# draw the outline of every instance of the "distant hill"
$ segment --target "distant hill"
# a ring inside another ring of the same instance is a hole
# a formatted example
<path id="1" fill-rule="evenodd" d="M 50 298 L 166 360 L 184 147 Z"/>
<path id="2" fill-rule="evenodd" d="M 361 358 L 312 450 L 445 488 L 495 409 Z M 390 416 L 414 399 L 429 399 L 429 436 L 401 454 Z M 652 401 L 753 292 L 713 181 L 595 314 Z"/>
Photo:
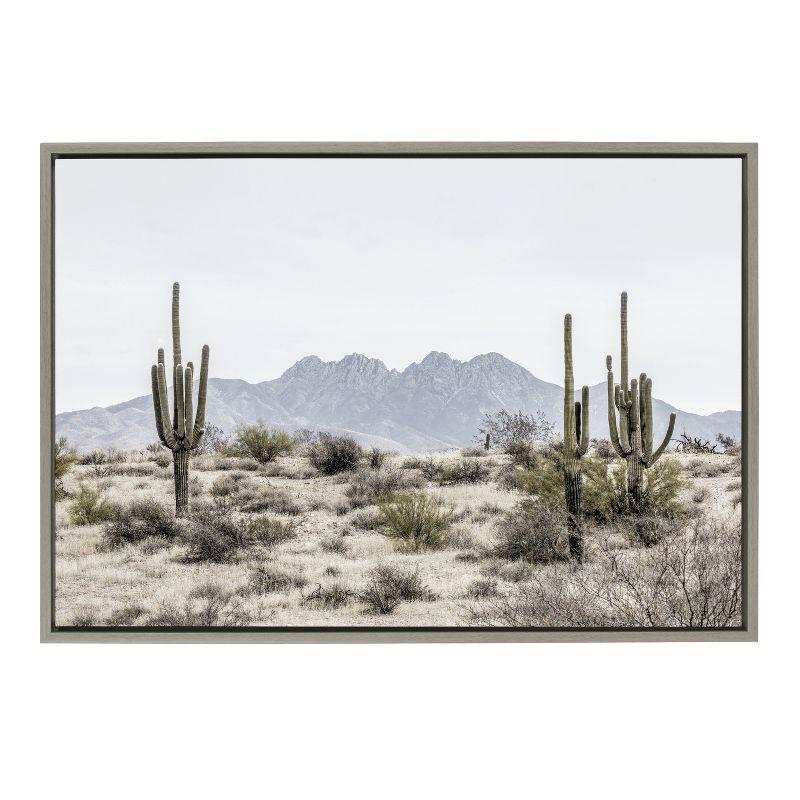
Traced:
<path id="1" fill-rule="evenodd" d="M 314 355 L 301 359 L 275 380 L 252 384 L 241 380 L 212 378 L 208 382 L 207 420 L 231 433 L 238 424 L 260 420 L 290 430 L 308 428 L 350 433 L 363 444 L 401 452 L 442 450 L 470 445 L 484 413 L 501 410 L 544 413 L 560 430 L 564 388 L 538 379 L 526 369 L 497 353 L 482 354 L 462 363 L 441 352 L 431 352 L 419 364 L 414 363 L 401 371 L 388 369 L 382 361 L 354 353 L 338 361 L 324 362 Z M 156 439 L 151 396 L 147 395 L 112 406 L 57 414 L 56 431 L 81 450 L 110 446 L 122 448 L 142 447 Z M 655 436 L 664 436 L 670 411 L 677 412 L 676 436 L 682 432 L 712 440 L 720 432 L 741 440 L 741 413 L 727 410 L 704 416 L 683 412 L 663 401 L 653 399 Z M 590 420 L 592 436 L 606 437 L 608 432 L 605 383 L 591 387 Z"/>

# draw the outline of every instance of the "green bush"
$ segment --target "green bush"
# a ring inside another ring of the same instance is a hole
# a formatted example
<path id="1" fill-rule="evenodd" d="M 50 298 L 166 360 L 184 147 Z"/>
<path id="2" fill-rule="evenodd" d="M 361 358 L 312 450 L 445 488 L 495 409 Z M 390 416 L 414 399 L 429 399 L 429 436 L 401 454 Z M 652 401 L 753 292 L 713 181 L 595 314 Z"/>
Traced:
<path id="1" fill-rule="evenodd" d="M 84 484 L 80 484 L 78 493 L 68 510 L 71 521 L 76 525 L 86 525 L 102 523 L 111 519 L 115 511 L 115 506 L 103 497 L 103 493 Z"/>
<path id="2" fill-rule="evenodd" d="M 627 492 L 625 463 L 621 461 L 609 462 L 595 456 L 588 456 L 580 460 L 584 478 L 582 486 L 581 507 L 584 516 L 601 524 L 612 522 L 615 518 L 628 516 L 634 513 L 630 506 Z M 680 469 L 673 459 L 661 459 L 645 472 L 645 487 L 640 508 L 637 513 L 641 516 L 658 516 L 674 518 L 683 514 L 683 507 L 678 498 L 681 490 L 687 487 L 680 474 Z M 541 504 L 552 507 L 561 507 L 564 503 L 564 480 L 560 457 L 552 453 L 541 456 L 534 469 L 517 469 L 513 476 L 517 488 L 537 499 Z"/>
<path id="3" fill-rule="evenodd" d="M 451 514 L 441 511 L 435 500 L 424 493 L 399 495 L 391 501 L 380 505 L 380 524 L 383 534 L 400 541 L 402 545 L 413 551 L 442 548 L 445 544 L 444 533 L 451 523 Z"/>
<path id="4" fill-rule="evenodd" d="M 308 455 L 311 465 L 325 475 L 331 475 L 355 469 L 363 455 L 363 451 L 355 440 L 347 436 L 334 436 L 328 433 L 320 433 L 316 440 L 308 448 Z"/>
<path id="5" fill-rule="evenodd" d="M 286 432 L 277 428 L 269 428 L 262 422 L 250 425 L 242 425 L 237 428 L 235 434 L 235 442 L 239 449 L 260 463 L 264 464 L 274 461 L 278 456 L 291 454 L 294 444 L 294 439 Z"/>
<path id="6" fill-rule="evenodd" d="M 67 438 L 63 436 L 55 440 L 54 449 L 54 476 L 56 480 L 63 478 L 70 470 L 73 465 L 78 459 L 77 453 L 74 449 L 69 447 Z"/>

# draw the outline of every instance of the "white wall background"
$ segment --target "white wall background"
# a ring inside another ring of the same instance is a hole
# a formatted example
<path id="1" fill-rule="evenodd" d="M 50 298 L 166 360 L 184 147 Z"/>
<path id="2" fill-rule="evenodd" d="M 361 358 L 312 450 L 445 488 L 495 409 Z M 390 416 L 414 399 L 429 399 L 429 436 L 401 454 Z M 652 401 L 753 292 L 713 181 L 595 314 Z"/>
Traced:
<path id="1" fill-rule="evenodd" d="M 0 72 L 3 76 L 2 177 L 3 363 L 3 572 L 5 785 L 9 797 L 107 798 L 240 797 L 585 797 L 786 797 L 795 781 L 797 566 L 796 457 L 790 402 L 797 397 L 797 219 L 798 156 L 796 12 L 785 4 L 731 2 L 615 3 L 448 2 L 342 3 L 19 3 L 4 9 Z M 758 645 L 372 646 L 42 646 L 38 644 L 38 415 L 38 143 L 43 140 L 247 140 L 757 140 L 760 144 L 762 346 L 761 641 Z"/>

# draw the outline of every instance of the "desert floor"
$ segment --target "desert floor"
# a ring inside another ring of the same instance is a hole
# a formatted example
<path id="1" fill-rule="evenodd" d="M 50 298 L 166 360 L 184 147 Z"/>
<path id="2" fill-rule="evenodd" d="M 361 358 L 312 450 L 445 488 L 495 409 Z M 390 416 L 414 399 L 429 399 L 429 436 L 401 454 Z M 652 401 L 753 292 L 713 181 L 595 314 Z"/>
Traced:
<path id="1" fill-rule="evenodd" d="M 154 626 L 191 608 L 186 625 L 317 626 L 449 626 L 470 624 L 470 611 L 483 602 L 480 587 L 490 583 L 500 595 L 544 567 L 497 559 L 489 552 L 495 540 L 498 521 L 523 498 L 519 491 L 503 488 L 497 477 L 509 468 L 509 457 L 493 450 L 487 456 L 468 455 L 486 466 L 489 473 L 481 483 L 444 486 L 424 478 L 407 455 L 388 455 L 382 470 L 398 470 L 415 475 L 420 489 L 439 499 L 454 514 L 444 549 L 408 553 L 375 527 L 376 505 L 351 509 L 346 492 L 352 475 L 317 476 L 303 456 L 282 457 L 272 464 L 260 465 L 248 460 L 202 455 L 192 459 L 190 493 L 195 508 L 211 502 L 212 487 L 233 480 L 251 496 L 261 493 L 281 497 L 283 502 L 272 515 L 290 525 L 295 536 L 269 548 L 244 548 L 222 563 L 188 561 L 186 544 L 147 539 L 115 548 L 104 545 L 103 524 L 77 525 L 70 521 L 69 508 L 80 483 L 101 490 L 105 499 L 122 507 L 136 498 L 148 498 L 173 508 L 172 469 L 146 451 L 128 451 L 122 464 L 74 465 L 62 484 L 69 495 L 56 504 L 56 624 L 62 626 Z M 687 483 L 681 498 L 684 503 L 720 520 L 739 521 L 740 463 L 738 456 L 670 454 L 679 464 Z M 403 602 L 389 614 L 369 613 L 359 595 L 377 565 L 392 565 L 416 573 L 437 599 Z M 290 585 L 267 591 L 252 591 L 252 574 L 263 566 L 289 578 Z M 327 606 L 313 600 L 314 592 L 336 586 L 347 592 L 343 604 Z M 463 461 L 465 456 L 457 451 L 418 457 L 438 464 Z"/>

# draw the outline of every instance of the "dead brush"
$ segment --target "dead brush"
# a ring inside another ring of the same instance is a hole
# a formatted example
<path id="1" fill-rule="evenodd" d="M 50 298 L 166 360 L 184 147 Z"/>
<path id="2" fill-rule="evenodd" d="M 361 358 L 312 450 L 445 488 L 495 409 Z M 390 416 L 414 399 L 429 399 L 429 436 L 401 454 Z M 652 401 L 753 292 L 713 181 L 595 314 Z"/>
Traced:
<path id="1" fill-rule="evenodd" d="M 334 610 L 348 604 L 357 597 L 356 593 L 351 590 L 346 586 L 337 582 L 326 586 L 320 584 L 311 592 L 303 598 L 302 604 L 324 610 Z"/>
<path id="2" fill-rule="evenodd" d="M 357 594 L 357 599 L 366 606 L 365 613 L 376 614 L 390 614 L 403 602 L 425 601 L 429 602 L 434 600 L 438 597 L 422 582 L 417 571 L 405 571 L 398 568 L 386 565 L 379 565 L 368 574 L 367 585 Z"/>
<path id="3" fill-rule="evenodd" d="M 263 595 L 279 592 L 286 592 L 295 589 L 302 589 L 309 583 L 301 573 L 290 573 L 268 564 L 260 564 L 253 568 L 248 575 L 248 582 L 245 589 L 248 593 Z"/>

